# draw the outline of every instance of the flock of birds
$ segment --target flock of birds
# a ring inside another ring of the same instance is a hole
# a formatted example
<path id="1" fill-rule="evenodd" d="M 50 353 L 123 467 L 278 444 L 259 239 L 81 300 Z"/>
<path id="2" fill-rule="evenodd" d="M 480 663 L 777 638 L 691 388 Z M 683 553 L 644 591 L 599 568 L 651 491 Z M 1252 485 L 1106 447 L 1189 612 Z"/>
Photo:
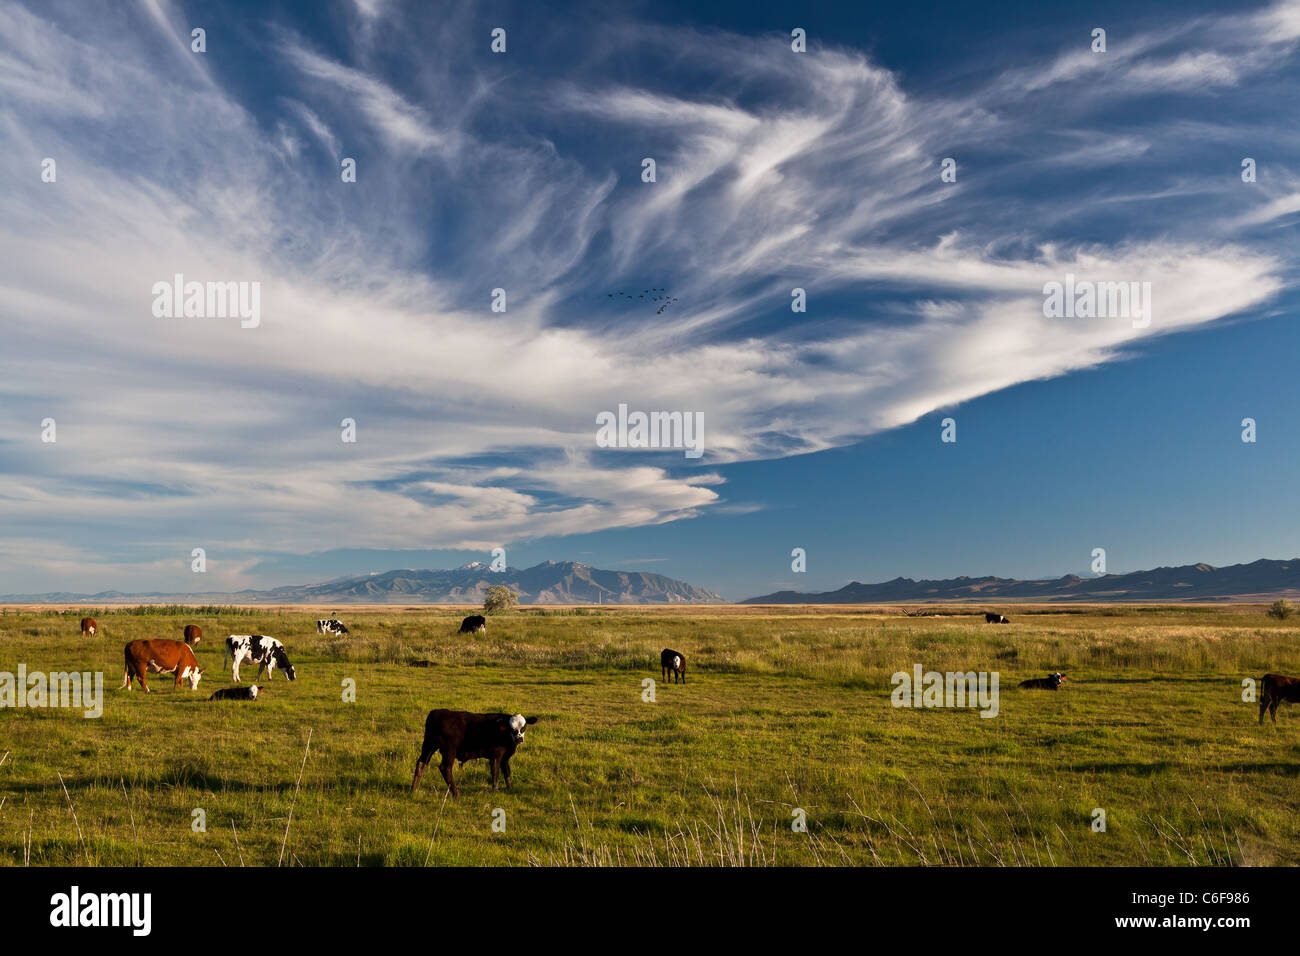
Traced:
<path id="1" fill-rule="evenodd" d="M 641 300 L 660 303 L 655 314 L 660 314 L 672 304 L 677 302 L 678 298 L 666 294 L 665 288 L 657 287 L 658 288 L 643 289 L 641 294 L 634 296 L 630 293 L 619 291 L 607 293 L 607 297 L 612 298 L 618 297 L 631 301 Z"/>

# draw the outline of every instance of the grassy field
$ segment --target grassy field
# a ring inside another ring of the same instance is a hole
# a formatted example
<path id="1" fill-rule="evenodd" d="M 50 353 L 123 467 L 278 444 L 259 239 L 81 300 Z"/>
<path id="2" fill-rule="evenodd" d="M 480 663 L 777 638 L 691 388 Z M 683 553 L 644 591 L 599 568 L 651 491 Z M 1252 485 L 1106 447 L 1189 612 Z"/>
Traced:
<path id="1" fill-rule="evenodd" d="M 1257 705 L 1242 701 L 1241 680 L 1271 671 L 1300 674 L 1298 631 L 1257 608 L 1010 609 L 1013 624 L 998 627 L 973 616 L 911 618 L 889 609 L 767 608 L 529 610 L 490 619 L 487 635 L 455 635 L 463 609 L 344 609 L 350 637 L 317 636 L 310 609 L 98 611 L 99 636 L 79 636 L 80 613 L 10 609 L 0 616 L 0 671 L 103 670 L 106 699 L 102 719 L 86 720 L 77 709 L 0 709 L 0 863 L 8 865 L 763 865 L 1294 865 L 1300 862 L 1300 713 L 1281 708 L 1278 727 L 1256 725 Z M 514 790 L 493 792 L 482 760 L 457 770 L 461 800 L 450 800 L 434 767 L 414 798 L 409 787 L 425 714 L 435 706 L 539 715 L 514 761 Z M 983 720 L 975 710 L 893 708 L 890 675 L 920 663 L 928 670 L 1000 672 L 1000 714 Z M 208 703 L 210 693 L 231 683 L 219 666 L 224 635 L 251 632 L 282 638 L 299 673 L 292 685 L 278 677 L 256 703 Z M 124 643 L 135 638 L 179 637 L 185 622 L 205 629 L 197 657 L 208 670 L 197 693 L 155 676 L 151 695 L 121 691 Z M 688 685 L 658 685 L 654 703 L 642 701 L 642 679 L 659 677 L 658 652 L 668 645 L 689 656 Z M 1058 670 L 1070 677 L 1058 693 L 1017 690 L 1015 683 Z M 1106 811 L 1106 832 L 1092 832 L 1094 807 Z M 807 832 L 791 831 L 793 810 L 806 812 Z M 206 833 L 191 828 L 196 808 L 206 815 Z M 342 700 L 348 678 L 356 681 L 355 703 Z M 505 832 L 491 828 L 497 808 L 505 810 Z"/>

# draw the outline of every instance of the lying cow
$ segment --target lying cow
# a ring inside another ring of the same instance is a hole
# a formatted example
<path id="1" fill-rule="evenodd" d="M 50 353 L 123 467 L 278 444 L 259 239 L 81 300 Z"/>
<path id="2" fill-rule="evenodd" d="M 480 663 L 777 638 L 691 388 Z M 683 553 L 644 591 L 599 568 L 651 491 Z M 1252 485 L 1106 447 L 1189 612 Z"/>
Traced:
<path id="1" fill-rule="evenodd" d="M 986 612 L 985 615 L 986 623 L 991 623 L 1008 624 L 1010 620 L 1001 614 Z"/>
<path id="2" fill-rule="evenodd" d="M 663 682 L 668 682 L 670 673 L 674 683 L 678 682 L 685 683 L 686 664 L 684 655 L 671 649 L 664 649 L 661 653 L 661 671 Z"/>
<path id="3" fill-rule="evenodd" d="M 287 656 L 283 645 L 279 640 L 263 635 L 231 635 L 226 639 L 223 655 L 223 669 L 228 657 L 232 662 L 232 678 L 235 683 L 240 683 L 239 670 L 241 663 L 259 663 L 257 680 L 266 672 L 268 680 L 272 680 L 275 667 L 280 666 L 289 681 L 295 680 L 295 671 Z"/>
<path id="4" fill-rule="evenodd" d="M 336 619 L 322 619 L 317 621 L 318 634 L 329 634 L 344 635 L 349 633 L 349 630 L 344 626 L 342 622 Z"/>
<path id="5" fill-rule="evenodd" d="M 1065 682 L 1065 676 L 1059 672 L 1057 672 L 1045 678 L 1032 679 L 1021 682 L 1018 687 L 1025 689 L 1038 689 L 1057 690 L 1061 684 Z"/>
<path id="6" fill-rule="evenodd" d="M 464 618 L 460 626 L 459 633 L 485 633 L 486 629 L 486 620 L 484 616 L 480 615 L 474 615 Z"/>
<path id="7" fill-rule="evenodd" d="M 1261 725 L 1267 707 L 1274 724 L 1277 723 L 1276 715 L 1279 704 L 1283 702 L 1300 702 L 1300 679 L 1271 673 L 1265 675 L 1261 682 L 1263 686 L 1260 698 L 1259 723 Z"/>
<path id="8" fill-rule="evenodd" d="M 187 625 L 184 629 L 183 635 L 185 643 L 189 644 L 192 646 L 200 642 L 202 634 L 201 628 L 196 625 Z"/>
<path id="9" fill-rule="evenodd" d="M 80 620 L 82 636 L 94 636 L 97 631 L 97 622 L 92 618 L 87 617 Z"/>
<path id="10" fill-rule="evenodd" d="M 244 700 L 255 701 L 263 689 L 255 684 L 245 687 L 221 689 L 216 692 L 210 697 L 208 701 L 227 700 Z"/>
<path id="11" fill-rule="evenodd" d="M 150 693 L 146 678 L 147 673 L 173 673 L 175 677 L 174 687 L 179 688 L 184 680 L 188 680 L 191 690 L 197 689 L 200 678 L 205 669 L 198 666 L 192 648 L 181 641 L 160 639 L 156 640 L 135 640 L 126 645 L 124 651 L 126 670 L 122 688 L 131 690 L 133 679 L 138 678 L 141 687 L 146 693 Z"/>
<path id="12" fill-rule="evenodd" d="M 535 724 L 538 718 L 500 713 L 482 714 L 435 708 L 427 716 L 421 753 L 416 765 L 411 791 L 415 793 L 423 774 L 435 751 L 441 751 L 440 771 L 454 798 L 460 796 L 452 772 L 454 762 L 464 763 L 470 760 L 484 758 L 490 761 L 493 791 L 497 788 L 498 770 L 503 774 L 507 789 L 511 787 L 510 759 L 524 739 L 526 725 Z"/>

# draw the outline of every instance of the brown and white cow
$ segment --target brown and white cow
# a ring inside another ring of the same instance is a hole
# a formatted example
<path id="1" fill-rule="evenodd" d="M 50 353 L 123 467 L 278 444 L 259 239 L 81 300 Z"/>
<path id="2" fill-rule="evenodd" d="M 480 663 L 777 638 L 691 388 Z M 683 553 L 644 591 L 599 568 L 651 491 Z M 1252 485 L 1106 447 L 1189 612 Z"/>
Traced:
<path id="1" fill-rule="evenodd" d="M 1276 715 L 1279 704 L 1283 702 L 1300 703 L 1300 679 L 1271 673 L 1265 675 L 1262 679 L 1263 688 L 1260 697 L 1259 724 L 1262 724 L 1264 713 L 1267 708 L 1275 726 L 1277 722 Z"/>
<path id="2" fill-rule="evenodd" d="M 200 642 L 202 636 L 202 632 L 200 627 L 196 625 L 187 625 L 184 629 L 184 642 L 192 646 Z"/>
<path id="3" fill-rule="evenodd" d="M 175 675 L 175 687 L 180 688 L 183 680 L 188 680 L 191 691 L 197 688 L 200 678 L 205 669 L 199 667 L 191 647 L 182 641 L 159 639 L 157 640 L 135 640 L 125 646 L 124 652 L 126 671 L 122 688 L 132 689 L 132 680 L 138 677 L 141 687 L 146 693 L 150 693 L 146 678 L 147 673 L 171 673 Z"/>
<path id="4" fill-rule="evenodd" d="M 83 636 L 88 635 L 93 637 L 97 631 L 97 622 L 92 618 L 87 617 L 81 619 L 81 632 Z"/>

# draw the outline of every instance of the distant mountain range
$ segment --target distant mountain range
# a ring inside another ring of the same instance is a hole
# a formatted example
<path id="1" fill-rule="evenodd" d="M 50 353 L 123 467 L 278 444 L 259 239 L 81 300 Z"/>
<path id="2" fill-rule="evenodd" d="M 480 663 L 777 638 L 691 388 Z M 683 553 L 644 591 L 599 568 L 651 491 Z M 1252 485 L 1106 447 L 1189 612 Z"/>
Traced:
<path id="1" fill-rule="evenodd" d="M 730 604 L 714 592 L 654 573 L 601 570 L 581 563 L 547 561 L 527 569 L 508 568 L 498 573 L 478 561 L 450 570 L 397 570 L 342 578 L 318 584 L 229 592 L 184 593 L 129 593 L 110 591 L 88 594 L 64 592 L 0 596 L 0 602 L 50 604 L 139 602 L 143 603 L 282 604 L 481 604 L 488 586 L 505 584 L 526 604 Z M 1019 601 L 1064 602 L 1142 602 L 1300 599 L 1300 560 L 1264 560 L 1222 568 L 1202 564 L 1085 578 L 1073 574 L 1050 580 L 1016 580 L 989 576 L 917 581 L 901 577 L 878 584 L 851 583 L 835 591 L 816 593 L 784 591 L 743 600 L 740 604 L 875 604 L 910 602 L 995 603 Z"/>
<path id="2" fill-rule="evenodd" d="M 863 604 L 905 602 L 969 602 L 996 603 L 1001 601 L 1092 602 L 1256 600 L 1300 596 L 1300 557 L 1289 561 L 1263 559 L 1247 564 L 1221 568 L 1200 564 L 1086 578 L 1072 574 L 1052 580 L 1023 580 L 988 577 L 917 581 L 901 577 L 875 585 L 853 582 L 835 591 L 816 593 L 786 591 L 745 599 L 742 604 Z"/>
<path id="3" fill-rule="evenodd" d="M 263 590 L 177 594 L 108 591 L 95 594 L 56 593 L 0 596 L 0 602 L 62 604 L 77 602 L 159 601 L 249 604 L 381 604 L 388 603 L 481 605 L 487 588 L 498 583 L 510 587 L 524 604 L 683 604 L 730 603 L 717 594 L 665 576 L 650 573 L 600 570 L 581 563 L 548 561 L 525 570 L 509 568 L 493 573 L 486 564 L 475 562 L 451 570 L 397 570 L 343 578 L 316 585 L 289 586 Z"/>

